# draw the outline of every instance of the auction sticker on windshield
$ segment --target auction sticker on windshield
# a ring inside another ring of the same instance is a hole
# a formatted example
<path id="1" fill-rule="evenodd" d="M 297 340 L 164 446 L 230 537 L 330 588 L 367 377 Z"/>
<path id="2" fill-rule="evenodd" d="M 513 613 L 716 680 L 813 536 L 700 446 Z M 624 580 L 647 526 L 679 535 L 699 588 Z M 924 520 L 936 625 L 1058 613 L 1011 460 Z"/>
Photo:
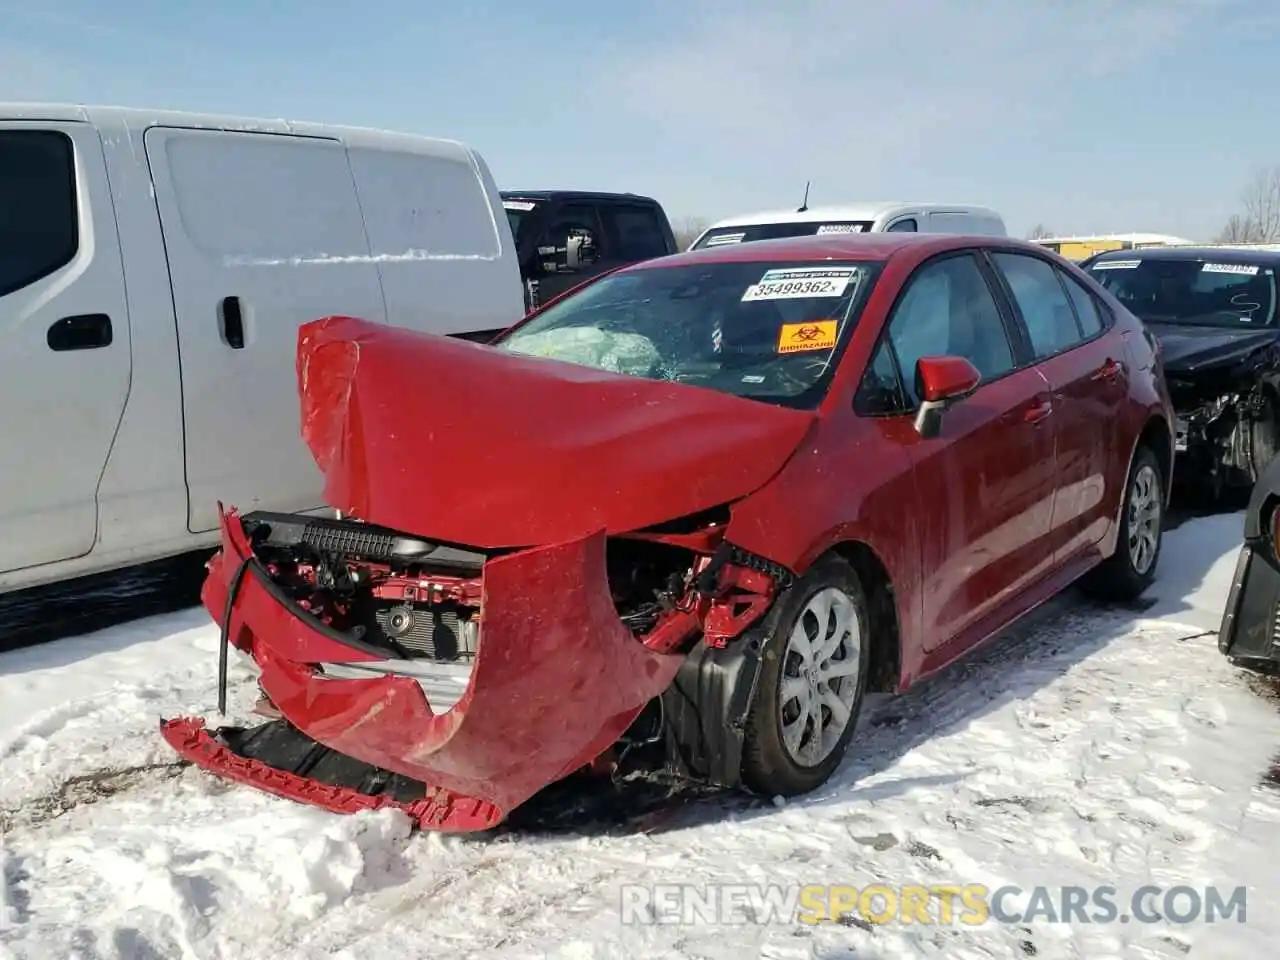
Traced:
<path id="1" fill-rule="evenodd" d="M 1137 259 L 1125 260 L 1098 261 L 1090 266 L 1090 270 L 1096 271 L 1101 270 L 1126 269 L 1134 269 L 1139 267 L 1142 261 Z"/>
<path id="2" fill-rule="evenodd" d="M 806 322 L 782 324 L 777 349 L 777 353 L 787 353 L 834 348 L 837 338 L 838 322 L 834 319 Z"/>
<path id="3" fill-rule="evenodd" d="M 843 295 L 858 268 L 781 268 L 767 271 L 759 282 L 748 287 L 741 298 L 741 302 L 818 297 L 839 297 Z"/>
<path id="4" fill-rule="evenodd" d="M 1211 263 L 1205 262 L 1202 268 L 1202 272 L 1224 274 L 1251 275 L 1256 275 L 1259 269 L 1256 265 Z"/>

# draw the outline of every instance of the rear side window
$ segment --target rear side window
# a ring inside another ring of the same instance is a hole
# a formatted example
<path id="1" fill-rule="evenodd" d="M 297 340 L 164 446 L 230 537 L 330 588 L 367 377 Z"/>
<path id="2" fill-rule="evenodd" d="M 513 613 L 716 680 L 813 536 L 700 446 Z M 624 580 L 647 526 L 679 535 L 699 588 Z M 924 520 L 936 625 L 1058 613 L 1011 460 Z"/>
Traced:
<path id="1" fill-rule="evenodd" d="M 1082 338 L 1071 304 L 1054 268 L 1048 263 L 1035 257 L 1020 254 L 994 253 L 991 258 L 1006 279 L 1021 314 L 1037 358 L 1046 358 L 1071 347 L 1080 342 Z"/>
<path id="2" fill-rule="evenodd" d="M 20 130 L 0 132 L 0 297 L 22 289 L 48 276 L 71 262 L 79 247 L 78 218 L 73 144 L 68 136 L 55 131 Z"/>
<path id="3" fill-rule="evenodd" d="M 389 151 L 367 147 L 349 147 L 348 152 L 373 256 L 444 256 L 498 258 L 501 239 L 485 187 L 475 167 L 465 155 L 454 157 Z"/>
<path id="4" fill-rule="evenodd" d="M 599 207 L 606 231 L 611 231 L 617 239 L 617 258 L 625 260 L 642 260 L 665 256 L 668 252 L 661 221 L 655 210 L 651 207 L 636 205 L 617 205 L 605 204 Z"/>
<path id="5" fill-rule="evenodd" d="M 1081 284 L 1064 271 L 1057 271 L 1075 309 L 1081 330 L 1085 339 L 1095 336 L 1101 331 L 1104 325 L 1099 309 L 1095 300 Z"/>
<path id="6" fill-rule="evenodd" d="M 913 218 L 910 218 L 898 221 L 888 227 L 886 232 L 918 232 L 917 221 Z"/>
<path id="7" fill-rule="evenodd" d="M 345 146 L 327 139 L 266 134 L 214 132 L 153 127 L 146 133 L 149 154 L 155 141 L 162 141 L 183 229 L 190 241 L 206 255 L 227 265 L 247 264 L 273 266 L 297 260 L 320 262 L 370 255 L 365 227 Z"/>

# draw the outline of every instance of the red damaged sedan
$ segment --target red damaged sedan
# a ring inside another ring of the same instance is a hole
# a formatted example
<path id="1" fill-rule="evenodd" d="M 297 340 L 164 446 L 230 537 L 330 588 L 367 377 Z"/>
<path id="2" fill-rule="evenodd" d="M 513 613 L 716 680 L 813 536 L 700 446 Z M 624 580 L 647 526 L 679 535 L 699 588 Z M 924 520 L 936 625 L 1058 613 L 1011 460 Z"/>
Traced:
<path id="1" fill-rule="evenodd" d="M 871 233 L 768 241 L 664 257 L 601 276 L 540 310 L 487 346 L 337 316 L 300 328 L 297 364 L 303 435 L 321 469 L 336 519 L 225 510 L 220 554 L 211 562 L 202 599 L 223 629 L 222 691 L 231 647 L 257 665 L 266 723 L 212 730 L 196 717 L 164 722 L 165 739 L 202 768 L 283 796 L 343 811 L 397 804 L 425 828 L 460 831 L 492 828 L 546 786 L 583 771 L 611 770 L 627 755 L 684 778 L 773 795 L 798 795 L 820 786 L 842 762 L 867 691 L 899 691 L 950 662 L 1074 581 L 1110 598 L 1136 597 L 1156 571 L 1173 455 L 1173 417 L 1156 347 L 1136 318 L 1076 267 L 1032 244 L 1003 238 Z"/>

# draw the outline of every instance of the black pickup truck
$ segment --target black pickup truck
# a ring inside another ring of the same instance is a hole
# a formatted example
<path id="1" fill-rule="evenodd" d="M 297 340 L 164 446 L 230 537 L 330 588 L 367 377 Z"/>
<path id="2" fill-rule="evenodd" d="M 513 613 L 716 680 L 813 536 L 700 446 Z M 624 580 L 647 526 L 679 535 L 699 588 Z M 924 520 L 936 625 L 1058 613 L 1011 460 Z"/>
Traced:
<path id="1" fill-rule="evenodd" d="M 515 242 L 526 293 L 526 307 L 530 309 L 604 271 L 631 263 L 678 253 L 674 232 L 661 205 L 651 198 L 629 193 L 536 190 L 500 192 Z"/>

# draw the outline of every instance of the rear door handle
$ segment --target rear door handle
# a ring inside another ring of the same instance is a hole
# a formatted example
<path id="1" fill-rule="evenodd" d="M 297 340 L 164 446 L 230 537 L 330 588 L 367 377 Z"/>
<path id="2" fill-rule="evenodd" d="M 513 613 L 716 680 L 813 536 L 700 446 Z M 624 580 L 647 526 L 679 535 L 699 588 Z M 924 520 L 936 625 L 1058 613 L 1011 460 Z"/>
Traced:
<path id="1" fill-rule="evenodd" d="M 1041 399 L 1026 407 L 1023 412 L 1023 421 L 1030 424 L 1038 424 L 1043 421 L 1051 415 L 1053 409 L 1051 400 L 1046 399 Z"/>
<path id="2" fill-rule="evenodd" d="M 1112 381 L 1116 380 L 1123 372 L 1124 368 L 1122 363 L 1112 358 L 1108 358 L 1102 365 L 1093 375 L 1092 379 L 1095 381 L 1103 380 Z"/>
<path id="3" fill-rule="evenodd" d="M 113 343 L 113 329 L 109 315 L 98 313 L 67 316 L 58 320 L 50 326 L 47 332 L 47 345 L 52 351 L 61 352 L 105 348 Z"/>

